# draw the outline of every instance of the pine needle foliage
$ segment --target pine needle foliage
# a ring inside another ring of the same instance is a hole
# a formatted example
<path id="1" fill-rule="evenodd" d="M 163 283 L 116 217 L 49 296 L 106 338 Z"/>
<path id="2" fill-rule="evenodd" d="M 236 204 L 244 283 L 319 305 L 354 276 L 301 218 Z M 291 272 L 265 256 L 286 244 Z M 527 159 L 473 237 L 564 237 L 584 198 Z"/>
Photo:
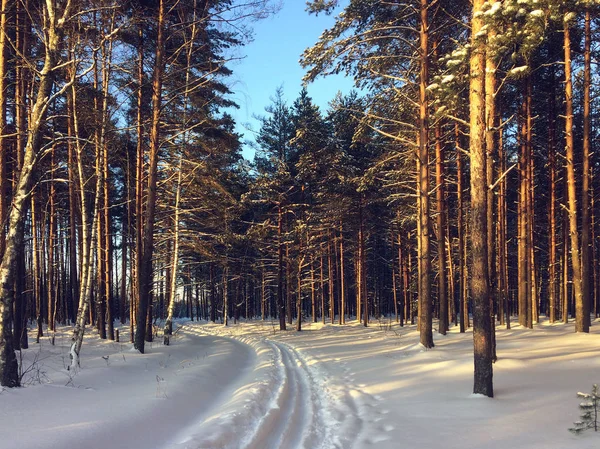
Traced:
<path id="1" fill-rule="evenodd" d="M 574 422 L 574 427 L 568 429 L 573 433 L 579 434 L 589 429 L 594 429 L 597 433 L 598 429 L 598 410 L 600 406 L 600 392 L 597 384 L 594 384 L 591 393 L 586 393 L 578 392 L 576 396 L 583 400 L 579 405 L 581 413 L 579 421 Z"/>

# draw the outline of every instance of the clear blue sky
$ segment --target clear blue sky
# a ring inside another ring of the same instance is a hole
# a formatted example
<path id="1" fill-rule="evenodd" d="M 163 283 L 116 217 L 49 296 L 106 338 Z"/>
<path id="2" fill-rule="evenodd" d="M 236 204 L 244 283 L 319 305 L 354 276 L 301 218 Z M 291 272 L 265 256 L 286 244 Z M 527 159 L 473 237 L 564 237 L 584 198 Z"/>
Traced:
<path id="1" fill-rule="evenodd" d="M 334 17 L 322 14 L 318 16 L 310 15 L 305 11 L 305 0 L 284 0 L 282 8 L 278 14 L 253 24 L 254 34 L 254 41 L 243 47 L 241 52 L 244 57 L 241 61 L 231 64 L 234 98 L 241 108 L 231 112 L 237 123 L 237 131 L 243 133 L 245 140 L 253 140 L 253 132 L 248 130 L 248 125 L 255 133 L 260 126 L 254 115 L 265 115 L 265 107 L 271 103 L 270 99 L 278 86 L 283 86 L 286 100 L 290 106 L 301 90 L 302 78 L 305 72 L 298 62 L 304 49 L 313 45 L 318 39 L 322 32 L 334 23 Z M 352 88 L 353 80 L 340 75 L 319 79 L 307 86 L 310 95 L 323 112 L 327 109 L 328 103 L 339 90 L 347 94 Z M 246 144 L 243 155 L 250 160 L 253 156 L 253 152 Z"/>

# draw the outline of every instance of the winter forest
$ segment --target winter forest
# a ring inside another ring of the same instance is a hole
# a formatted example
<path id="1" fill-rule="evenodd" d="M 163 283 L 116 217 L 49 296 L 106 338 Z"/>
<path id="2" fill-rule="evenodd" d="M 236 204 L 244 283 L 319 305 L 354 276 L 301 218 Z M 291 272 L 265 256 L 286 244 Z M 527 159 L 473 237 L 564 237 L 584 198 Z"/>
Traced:
<path id="1" fill-rule="evenodd" d="M 275 15 L 282 2 L 269 0 L 0 0 L 0 431 L 15 448 L 60 447 L 74 440 L 89 447 L 166 448 L 396 448 L 403 437 L 409 447 L 432 447 L 443 441 L 456 448 L 508 447 L 546 448 L 597 447 L 597 435 L 572 436 L 567 429 L 578 421 L 576 393 L 599 383 L 600 251 L 600 71 L 600 3 L 596 0 L 306 0 L 305 16 L 330 15 L 332 25 L 299 57 L 306 85 L 322 77 L 343 75 L 354 81 L 355 91 L 331 94 L 327 108 L 320 108 L 305 87 L 290 102 L 277 84 L 251 141 L 239 133 L 233 114 L 235 62 L 252 39 L 252 25 Z M 38 416 L 40 406 L 66 408 L 64 416 Z"/>

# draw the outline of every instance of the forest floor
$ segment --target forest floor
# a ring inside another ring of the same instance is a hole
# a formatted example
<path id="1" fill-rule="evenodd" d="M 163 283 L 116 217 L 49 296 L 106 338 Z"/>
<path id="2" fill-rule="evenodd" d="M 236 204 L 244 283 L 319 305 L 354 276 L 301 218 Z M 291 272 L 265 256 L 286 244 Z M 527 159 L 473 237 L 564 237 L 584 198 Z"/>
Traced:
<path id="1" fill-rule="evenodd" d="M 344 326 L 303 322 L 303 331 L 279 331 L 276 321 L 242 322 L 232 326 L 180 321 L 170 346 L 163 346 L 161 338 L 147 345 L 146 355 L 137 353 L 130 343 L 103 341 L 89 331 L 82 348 L 81 369 L 76 373 L 67 369 L 70 327 L 59 328 L 53 346 L 48 335 L 22 352 L 23 388 L 0 390 L 0 449 L 13 449 L 78 447 L 82 448 L 173 449 L 245 449 L 424 448 L 530 448 L 583 449 L 600 447 L 600 435 L 590 431 L 576 436 L 567 431 L 579 417 L 577 391 L 590 392 L 593 383 L 600 383 L 600 322 L 594 322 L 590 334 L 575 334 L 573 324 L 538 324 L 533 331 L 514 326 L 512 330 L 497 328 L 498 360 L 494 367 L 495 399 L 472 395 L 472 333 L 460 334 L 455 327 L 445 337 L 434 333 L 435 349 L 427 350 L 419 345 L 416 326 L 400 327 L 390 320 L 373 322 L 367 329 L 354 321 Z M 127 328 L 120 328 L 122 341 L 128 341 Z"/>

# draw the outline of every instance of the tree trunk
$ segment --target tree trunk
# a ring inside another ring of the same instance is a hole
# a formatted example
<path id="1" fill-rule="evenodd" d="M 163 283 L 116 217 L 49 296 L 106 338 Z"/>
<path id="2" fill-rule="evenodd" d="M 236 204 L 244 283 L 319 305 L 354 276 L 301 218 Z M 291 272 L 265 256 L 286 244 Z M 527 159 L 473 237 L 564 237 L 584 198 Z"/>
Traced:
<path id="1" fill-rule="evenodd" d="M 470 128 L 471 196 L 471 250 L 472 258 L 471 289 L 474 307 L 473 318 L 474 359 L 474 393 L 493 397 L 492 340 L 489 287 L 487 240 L 487 190 L 485 132 L 485 44 L 477 40 L 483 25 L 481 10 L 485 0 L 474 0 L 473 4 L 472 31 L 472 46 L 470 58 L 470 85 L 469 89 L 470 111 Z"/>
<path id="2" fill-rule="evenodd" d="M 447 289 L 447 279 L 446 244 L 446 206 L 444 172 L 444 151 L 442 141 L 441 125 L 439 123 L 435 125 L 436 151 L 436 183 L 437 221 L 437 228 L 438 233 L 437 237 L 438 257 L 439 272 L 438 281 L 438 299 L 440 308 L 439 319 L 439 334 L 446 335 L 449 325 L 449 309 Z"/>
<path id="3" fill-rule="evenodd" d="M 429 47 L 428 0 L 421 0 L 420 5 L 420 78 L 419 89 L 420 93 L 419 106 L 419 133 L 418 140 L 419 148 L 417 160 L 418 173 L 419 229 L 420 252 L 418 257 L 420 270 L 419 281 L 419 304 L 420 308 L 419 321 L 420 342 L 426 348 L 434 347 L 432 328 L 431 264 L 430 242 L 429 172 L 429 135 L 427 87 L 429 80 Z"/>
<path id="4" fill-rule="evenodd" d="M 559 277 L 557 271 L 557 216 L 556 210 L 557 196 L 557 177 L 556 154 L 556 108 L 555 85 L 555 77 L 554 70 L 551 70 L 550 79 L 551 88 L 548 98 L 549 123 L 548 124 L 548 158 L 550 182 L 549 219 L 550 230 L 549 237 L 549 323 L 554 323 L 557 319 L 557 308 L 559 295 L 558 288 Z"/>
<path id="5" fill-rule="evenodd" d="M 564 23 L 564 30 L 565 94 L 566 112 L 566 122 L 565 127 L 566 141 L 565 145 L 566 155 L 569 228 L 571 248 L 571 257 L 572 269 L 573 289 L 575 300 L 576 332 L 589 332 L 588 320 L 585 319 L 585 308 L 582 287 L 582 268 L 579 247 L 579 233 L 577 224 L 576 185 L 576 181 L 574 164 L 573 131 L 573 97 L 571 67 L 571 45 L 569 23 Z"/>
<path id="6" fill-rule="evenodd" d="M 165 49 L 165 0 L 159 0 L 157 28 L 158 29 L 155 60 L 153 76 L 152 116 L 150 136 L 148 185 L 145 216 L 143 231 L 143 244 L 139 278 L 138 312 L 134 346 L 140 353 L 144 353 L 144 347 L 147 330 L 147 317 L 151 299 L 153 278 L 152 260 L 154 245 L 154 226 L 158 173 L 157 169 L 160 144 L 160 123 L 162 107 L 162 93 L 163 75 L 165 67 L 164 57 Z"/>
<path id="7" fill-rule="evenodd" d="M 340 284 L 341 288 L 340 299 L 340 319 L 339 324 L 345 324 L 345 320 L 346 300 L 344 268 L 344 255 L 343 234 L 342 227 L 340 224 L 339 236 L 340 234 Z"/>
<path id="8" fill-rule="evenodd" d="M 527 327 L 527 321 L 528 299 L 530 295 L 529 277 L 530 273 L 529 266 L 530 261 L 528 240 L 529 236 L 528 229 L 528 222 L 529 218 L 527 215 L 528 210 L 527 203 L 528 196 L 527 192 L 529 184 L 528 179 L 527 146 L 526 111 L 526 101 L 524 98 L 521 107 L 521 114 L 519 120 L 519 165 L 520 183 L 519 192 L 518 215 L 518 291 L 519 323 L 522 327 Z"/>
<path id="9" fill-rule="evenodd" d="M 460 332 L 464 333 L 469 326 L 468 296 L 465 293 L 467 289 L 466 265 L 464 249 L 465 245 L 464 206 L 464 202 L 463 195 L 464 191 L 463 170 L 463 158 L 460 145 L 460 133 L 458 124 L 456 122 L 455 127 L 455 138 L 457 169 L 457 201 L 458 205 L 457 210 L 458 244 L 459 268 L 459 290 L 458 295 L 460 322 Z"/>
<path id="10" fill-rule="evenodd" d="M 284 282 L 283 251 L 283 222 L 283 215 L 281 205 L 280 203 L 278 206 L 278 266 L 277 289 L 278 295 L 277 295 L 280 330 L 286 330 L 285 304 L 283 282 Z"/>
<path id="11" fill-rule="evenodd" d="M 163 345 L 169 345 L 171 335 L 172 337 L 173 324 L 172 326 L 175 301 L 177 290 L 177 271 L 179 263 L 179 245 L 180 213 L 181 186 L 182 180 L 182 155 L 180 154 L 178 166 L 178 172 L 175 201 L 175 211 L 173 233 L 173 254 L 171 266 L 169 291 L 169 300 L 167 317 L 165 322 Z"/>
<path id="12" fill-rule="evenodd" d="M 582 282 L 581 286 L 582 294 L 582 310 L 584 323 L 583 330 L 588 329 L 591 323 L 590 316 L 590 299 L 591 295 L 590 278 L 591 280 L 590 271 L 592 261 L 590 257 L 591 248 L 590 193 L 590 136 L 591 128 L 590 105 L 591 71 L 591 15 L 588 7 L 585 13 L 584 75 L 583 124 L 583 150 L 582 173 L 582 188 L 581 192 L 582 200 L 582 207 L 581 240 Z"/>

